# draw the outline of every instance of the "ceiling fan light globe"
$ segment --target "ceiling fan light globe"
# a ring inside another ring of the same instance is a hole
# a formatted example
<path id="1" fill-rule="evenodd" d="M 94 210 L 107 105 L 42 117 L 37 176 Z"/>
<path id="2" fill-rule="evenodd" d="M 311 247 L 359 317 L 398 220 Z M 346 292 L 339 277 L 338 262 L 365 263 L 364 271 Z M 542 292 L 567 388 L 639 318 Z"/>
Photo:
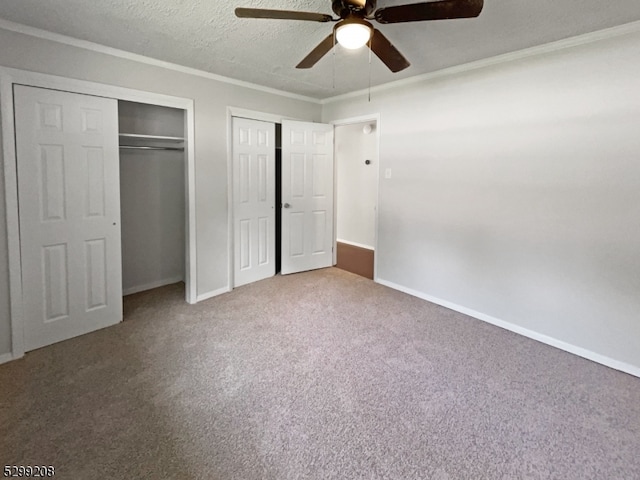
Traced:
<path id="1" fill-rule="evenodd" d="M 336 37 L 339 44 L 345 48 L 354 50 L 362 47 L 367 44 L 371 36 L 371 29 L 366 25 L 359 23 L 348 23 L 338 27 L 336 30 Z"/>

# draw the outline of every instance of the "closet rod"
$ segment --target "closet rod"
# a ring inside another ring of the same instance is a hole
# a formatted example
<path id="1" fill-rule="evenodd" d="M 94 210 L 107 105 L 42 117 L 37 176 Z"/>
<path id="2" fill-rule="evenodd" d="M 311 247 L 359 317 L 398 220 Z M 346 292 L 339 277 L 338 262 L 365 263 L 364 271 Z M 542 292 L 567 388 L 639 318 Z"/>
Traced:
<path id="1" fill-rule="evenodd" d="M 179 151 L 184 151 L 184 147 L 166 147 L 148 146 L 144 146 L 124 145 L 120 145 L 119 148 L 122 149 L 129 149 L 152 150 L 158 150 Z"/>

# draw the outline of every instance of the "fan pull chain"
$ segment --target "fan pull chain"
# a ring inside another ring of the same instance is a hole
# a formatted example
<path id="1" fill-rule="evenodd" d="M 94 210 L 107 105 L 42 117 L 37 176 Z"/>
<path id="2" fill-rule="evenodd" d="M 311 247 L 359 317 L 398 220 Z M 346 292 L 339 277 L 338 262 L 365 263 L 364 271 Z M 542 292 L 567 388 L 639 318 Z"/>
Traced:
<path id="1" fill-rule="evenodd" d="M 335 66 L 336 60 L 336 37 L 335 28 L 333 31 L 333 45 L 332 50 L 333 76 L 332 74 L 333 80 L 333 90 L 335 90 L 336 70 Z"/>
<path id="2" fill-rule="evenodd" d="M 371 100 L 371 69 L 372 49 L 371 50 L 372 43 L 372 35 L 369 40 L 369 73 L 368 94 L 368 101 L 370 104 Z"/>

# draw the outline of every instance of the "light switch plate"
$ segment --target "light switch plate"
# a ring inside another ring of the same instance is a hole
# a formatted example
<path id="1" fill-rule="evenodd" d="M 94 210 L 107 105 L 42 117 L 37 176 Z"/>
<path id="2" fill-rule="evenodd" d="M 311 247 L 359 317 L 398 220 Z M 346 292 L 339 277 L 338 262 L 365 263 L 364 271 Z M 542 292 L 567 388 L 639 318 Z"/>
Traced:
<path id="1" fill-rule="evenodd" d="M 386 168 L 385 171 L 385 179 L 390 179 L 392 176 L 392 172 L 391 168 Z"/>

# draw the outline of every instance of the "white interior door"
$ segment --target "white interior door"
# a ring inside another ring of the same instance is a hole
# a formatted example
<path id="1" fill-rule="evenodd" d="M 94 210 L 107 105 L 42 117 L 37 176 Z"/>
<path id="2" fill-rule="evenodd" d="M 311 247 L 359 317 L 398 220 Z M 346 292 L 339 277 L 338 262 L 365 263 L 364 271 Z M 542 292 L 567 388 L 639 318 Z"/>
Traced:
<path id="1" fill-rule="evenodd" d="M 19 198 L 20 237 L 24 302 L 24 330 L 25 350 L 31 350 L 118 323 L 122 318 L 121 256 L 117 100 L 16 85 L 14 94 Z"/>
<path id="2" fill-rule="evenodd" d="M 275 275 L 275 124 L 267 122 L 233 117 L 233 193 L 234 237 L 234 286 L 236 287 Z"/>
<path id="3" fill-rule="evenodd" d="M 334 171 L 333 125 L 292 121 L 282 121 L 282 240 L 281 273 L 286 274 L 332 266 L 334 194 Z"/>

